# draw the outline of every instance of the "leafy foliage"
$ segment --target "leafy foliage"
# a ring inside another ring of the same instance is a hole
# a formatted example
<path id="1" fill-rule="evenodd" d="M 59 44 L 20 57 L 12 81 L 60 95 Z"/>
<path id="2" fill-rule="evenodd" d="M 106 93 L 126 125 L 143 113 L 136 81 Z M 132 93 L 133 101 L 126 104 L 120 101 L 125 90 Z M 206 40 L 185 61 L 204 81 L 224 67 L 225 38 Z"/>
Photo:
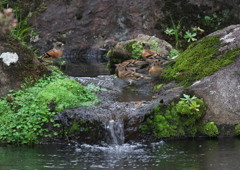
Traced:
<path id="1" fill-rule="evenodd" d="M 230 11 L 228 10 L 224 10 L 219 13 L 220 14 L 214 13 L 210 16 L 204 16 L 201 20 L 202 24 L 207 27 L 209 27 L 215 30 L 217 30 L 223 28 L 223 23 L 228 20 L 229 20 L 230 16 Z"/>
<path id="2" fill-rule="evenodd" d="M 70 108 L 80 106 L 88 106 L 96 103 L 100 100 L 84 86 L 74 80 L 70 79 L 64 77 L 62 73 L 58 71 L 59 72 L 53 72 L 51 76 L 45 76 L 37 81 L 37 82 L 34 86 L 30 87 L 26 85 L 23 87 L 27 87 L 25 90 L 13 91 L 5 97 L 0 100 L 0 141 L 6 143 L 25 144 L 29 144 L 38 143 L 38 137 L 51 137 L 59 134 L 56 132 L 50 134 L 49 130 L 45 127 L 46 123 L 52 122 L 53 124 L 54 120 L 53 115 L 61 111 L 66 108 Z M 51 112 L 48 106 L 53 101 L 56 107 Z M 53 125 L 58 129 L 59 124 Z"/>
<path id="3" fill-rule="evenodd" d="M 34 29 L 33 27 L 29 25 L 28 20 L 29 17 L 23 18 L 22 15 L 22 11 L 18 9 L 15 9 L 14 12 L 16 16 L 17 20 L 18 18 L 18 22 L 17 26 L 12 29 L 11 33 L 12 35 L 17 37 L 21 42 L 22 44 L 26 44 L 28 38 L 30 38 L 30 36 L 33 36 L 37 34 L 37 33 L 33 31 Z"/>
<path id="4" fill-rule="evenodd" d="M 187 30 L 186 32 L 185 30 L 185 26 L 182 26 L 181 24 L 184 17 L 182 17 L 176 24 L 174 21 L 172 16 L 170 15 L 171 22 L 172 24 L 172 28 L 168 27 L 164 25 L 166 27 L 165 34 L 168 34 L 166 35 L 170 36 L 174 35 L 175 39 L 175 48 L 177 49 L 182 45 L 181 41 L 185 39 L 187 40 L 187 42 L 195 41 L 197 40 L 196 37 L 198 33 L 201 33 L 205 31 L 199 28 L 200 27 L 194 28 L 192 28 L 192 31 Z"/>
<path id="5" fill-rule="evenodd" d="M 185 32 L 184 39 L 187 39 L 188 42 L 194 41 L 198 40 L 197 39 L 193 37 L 196 37 L 197 33 L 196 32 L 192 32 L 188 30 L 188 31 Z"/>
<path id="6" fill-rule="evenodd" d="M 205 114 L 206 110 L 206 108 L 202 99 L 200 99 L 186 95 L 185 94 L 185 98 L 182 98 L 178 103 L 172 103 L 168 105 L 164 105 L 160 104 L 160 105 L 154 108 L 154 114 L 152 119 L 148 118 L 147 120 L 147 124 L 143 125 L 141 129 L 144 131 L 150 130 L 153 131 L 154 136 L 157 137 L 172 137 L 189 136 L 194 137 L 195 135 L 198 131 L 198 120 Z M 190 98 L 193 100 L 188 100 Z M 186 99 L 187 96 L 188 99 Z"/>

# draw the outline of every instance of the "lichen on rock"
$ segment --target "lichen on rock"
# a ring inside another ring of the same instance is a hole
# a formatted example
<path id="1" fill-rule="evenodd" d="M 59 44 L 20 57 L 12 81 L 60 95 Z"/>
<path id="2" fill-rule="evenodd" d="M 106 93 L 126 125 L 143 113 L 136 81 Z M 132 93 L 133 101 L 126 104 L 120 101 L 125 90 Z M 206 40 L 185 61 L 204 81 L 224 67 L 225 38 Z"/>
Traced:
<path id="1" fill-rule="evenodd" d="M 16 63 L 18 61 L 18 57 L 17 53 L 13 53 L 7 52 L 6 53 L 2 53 L 0 56 L 1 59 L 2 57 L 3 62 L 8 66 L 12 63 Z"/>

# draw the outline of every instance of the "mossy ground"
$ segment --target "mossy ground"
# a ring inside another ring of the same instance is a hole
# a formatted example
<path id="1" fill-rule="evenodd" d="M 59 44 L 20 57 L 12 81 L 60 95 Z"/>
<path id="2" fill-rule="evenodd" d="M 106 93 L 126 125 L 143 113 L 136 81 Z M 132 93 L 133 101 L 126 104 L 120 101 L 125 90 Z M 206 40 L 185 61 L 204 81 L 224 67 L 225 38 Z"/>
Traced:
<path id="1" fill-rule="evenodd" d="M 220 43 L 220 36 L 215 36 L 211 37 L 206 37 L 201 40 L 190 45 L 186 51 L 185 51 L 178 57 L 176 62 L 171 62 L 164 72 L 162 79 L 168 82 L 175 80 L 180 84 L 178 85 L 189 86 L 195 81 L 212 74 L 220 69 L 224 66 L 231 64 L 236 57 L 240 55 L 240 48 L 236 48 L 232 50 L 229 50 L 225 52 L 220 52 L 218 49 L 222 46 Z"/>

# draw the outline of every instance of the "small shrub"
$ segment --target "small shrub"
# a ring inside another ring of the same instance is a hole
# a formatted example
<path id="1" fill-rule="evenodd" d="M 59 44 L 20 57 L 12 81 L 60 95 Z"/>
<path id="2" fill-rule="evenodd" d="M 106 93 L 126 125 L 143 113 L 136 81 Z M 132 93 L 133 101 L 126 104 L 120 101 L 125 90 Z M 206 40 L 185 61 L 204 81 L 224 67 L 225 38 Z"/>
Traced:
<path id="1" fill-rule="evenodd" d="M 210 137 L 216 137 L 219 133 L 218 129 L 215 123 L 213 122 L 209 122 L 205 124 L 204 124 L 202 129 L 202 133 Z"/>

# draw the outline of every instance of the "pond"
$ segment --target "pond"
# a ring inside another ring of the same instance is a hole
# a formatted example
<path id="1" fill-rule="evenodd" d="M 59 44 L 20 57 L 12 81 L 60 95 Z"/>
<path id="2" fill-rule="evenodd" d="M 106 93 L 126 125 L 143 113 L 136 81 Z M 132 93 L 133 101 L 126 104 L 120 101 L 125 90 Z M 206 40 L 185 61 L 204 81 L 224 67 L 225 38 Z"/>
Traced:
<path id="1" fill-rule="evenodd" d="M 235 138 L 207 139 L 200 138 L 196 139 L 164 141 L 160 141 L 156 143 L 137 143 L 118 145 L 105 145 L 71 144 L 64 145 L 62 144 L 49 144 L 37 145 L 32 147 L 28 146 L 21 146 L 19 147 L 10 145 L 2 146 L 0 148 L 0 169 L 9 170 L 31 170 L 54 169 L 91 169 L 95 170 L 102 169 L 119 169 L 131 170 L 136 169 L 140 170 L 149 169 L 153 170 L 164 169 L 203 169 L 207 170 L 214 169 L 222 169 L 233 170 L 240 168 L 240 140 Z"/>

